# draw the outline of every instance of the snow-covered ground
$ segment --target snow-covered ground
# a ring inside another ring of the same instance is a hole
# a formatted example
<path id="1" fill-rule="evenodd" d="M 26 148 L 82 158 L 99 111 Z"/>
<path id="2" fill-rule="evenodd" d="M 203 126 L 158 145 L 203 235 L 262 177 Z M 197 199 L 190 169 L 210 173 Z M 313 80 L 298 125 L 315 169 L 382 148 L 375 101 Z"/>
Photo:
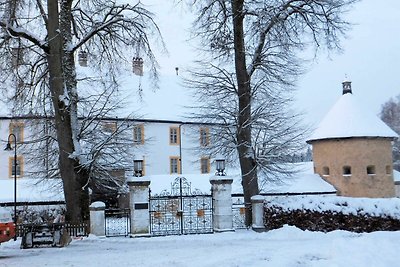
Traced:
<path id="1" fill-rule="evenodd" d="M 263 233 L 256 233 L 250 230 L 245 230 L 228 233 L 148 238 L 98 238 L 93 236 L 79 240 L 75 240 L 66 248 L 39 248 L 23 250 L 19 249 L 19 242 L 10 241 L 0 246 L 0 266 L 83 266 L 87 267 L 94 266 L 139 266 L 143 267 L 168 266 L 178 267 L 183 266 L 271 266 L 275 267 L 284 266 L 292 267 L 301 266 L 318 266 L 387 267 L 400 265 L 398 254 L 400 250 L 400 231 L 394 232 L 379 232 L 359 234 L 343 231 L 336 231 L 327 233 L 303 231 L 291 226 L 286 226 L 282 228 Z"/>

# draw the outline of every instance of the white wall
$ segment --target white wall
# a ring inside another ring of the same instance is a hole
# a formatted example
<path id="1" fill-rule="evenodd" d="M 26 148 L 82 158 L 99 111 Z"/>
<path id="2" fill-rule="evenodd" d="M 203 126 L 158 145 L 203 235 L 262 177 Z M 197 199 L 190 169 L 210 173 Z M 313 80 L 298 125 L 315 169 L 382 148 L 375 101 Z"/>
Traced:
<path id="1" fill-rule="evenodd" d="M 15 176 L 10 177 L 9 164 L 9 158 L 14 158 L 14 141 L 13 137 L 10 137 L 11 146 L 13 150 L 9 151 L 4 150 L 6 146 L 8 141 L 8 137 L 10 133 L 10 126 L 9 128 L 11 122 L 23 122 L 23 120 L 13 120 L 9 118 L 2 118 L 0 121 L 0 179 L 13 179 Z M 19 144 L 17 142 L 17 157 L 23 156 L 22 150 Z M 28 167 L 29 170 L 29 165 L 27 165 L 25 160 L 23 157 L 23 164 L 22 168 L 23 174 Z M 29 130 L 25 127 L 23 135 L 25 140 L 29 134 Z M 17 178 L 25 178 L 23 176 L 19 177 Z"/>
<path id="2" fill-rule="evenodd" d="M 170 174 L 170 157 L 181 157 L 182 161 L 181 164 L 182 174 L 200 174 L 200 158 L 203 156 L 196 151 L 196 147 L 199 146 L 199 130 L 201 126 L 175 123 L 148 122 L 144 124 L 145 140 L 144 145 L 139 145 L 133 152 L 136 158 L 141 158 L 145 160 L 145 174 L 147 175 Z M 169 140 L 169 131 L 170 127 L 180 127 L 181 131 L 181 145 L 170 145 Z"/>
<path id="3" fill-rule="evenodd" d="M 9 124 L 10 120 L 1 120 L 0 123 L 0 141 L 1 139 L 0 148 L 0 179 L 9 179 L 9 172 L 8 168 L 9 162 L 9 157 L 13 157 L 14 153 L 14 151 L 5 151 L 4 148 L 6 147 L 8 135 L 9 135 Z"/>
<path id="4" fill-rule="evenodd" d="M 182 174 L 200 174 L 200 157 L 208 155 L 201 155 L 195 148 L 199 146 L 200 126 L 191 124 L 181 124 L 180 122 L 166 121 L 149 121 L 144 122 L 137 122 L 133 121 L 132 124 L 144 124 L 144 134 L 145 140 L 143 145 L 137 145 L 132 152 L 135 158 L 139 158 L 144 160 L 145 168 L 145 175 L 149 175 L 170 174 L 170 157 L 173 156 L 177 157 L 181 156 L 182 160 L 181 166 L 182 168 Z M 9 157 L 13 157 L 15 151 L 3 151 L 6 145 L 9 132 L 9 126 L 11 119 L 3 117 L 0 121 L 0 179 L 9 179 Z M 181 150 L 179 145 L 170 145 L 169 140 L 169 131 L 170 127 L 181 127 Z M 24 133 L 24 141 L 27 141 L 30 134 L 27 126 L 25 126 Z M 32 168 L 24 162 L 24 171 Z M 215 168 L 211 165 L 210 172 L 213 173 Z M 21 155 L 18 151 L 18 146 L 16 154 Z"/>

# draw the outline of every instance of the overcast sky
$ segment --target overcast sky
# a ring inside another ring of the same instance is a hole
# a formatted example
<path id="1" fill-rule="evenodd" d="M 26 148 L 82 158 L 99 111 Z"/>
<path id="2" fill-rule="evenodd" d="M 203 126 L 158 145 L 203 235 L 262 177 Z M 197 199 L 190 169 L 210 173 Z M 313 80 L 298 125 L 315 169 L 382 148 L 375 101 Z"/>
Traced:
<path id="1" fill-rule="evenodd" d="M 329 56 L 323 52 L 319 53 L 318 58 L 311 64 L 307 73 L 300 78 L 296 95 L 298 108 L 304 111 L 306 115 L 306 121 L 315 125 L 320 121 L 341 94 L 341 83 L 345 78 L 345 74 L 352 82 L 354 95 L 371 108 L 374 113 L 378 114 L 382 104 L 390 98 L 400 94 L 400 1 L 396 0 L 363 0 L 355 5 L 353 10 L 347 16 L 349 21 L 355 24 L 348 34 L 348 39 L 343 40 L 342 45 L 345 51 L 341 54 L 333 53 Z M 156 14 L 156 20 L 162 32 L 169 54 L 168 56 L 159 54 L 158 59 L 161 66 L 161 73 L 163 77 L 173 77 L 175 73 L 175 67 L 179 67 L 180 71 L 184 71 L 196 57 L 193 44 L 189 43 L 189 29 L 192 16 L 180 6 L 173 6 L 172 1 L 150 0 L 143 0 L 144 3 L 149 4 L 148 8 Z M 164 99 L 165 95 L 175 94 L 165 88 L 161 88 L 160 98 Z"/>

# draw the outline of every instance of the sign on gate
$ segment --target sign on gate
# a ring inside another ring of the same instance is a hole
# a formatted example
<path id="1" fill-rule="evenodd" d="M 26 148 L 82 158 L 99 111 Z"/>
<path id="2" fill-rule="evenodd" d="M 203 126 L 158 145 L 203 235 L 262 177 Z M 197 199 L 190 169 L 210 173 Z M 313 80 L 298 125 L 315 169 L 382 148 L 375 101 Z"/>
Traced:
<path id="1" fill-rule="evenodd" d="M 151 234 L 156 236 L 161 235 L 171 235 L 190 234 L 209 233 L 213 233 L 212 214 L 212 195 L 202 193 L 198 190 L 191 191 L 191 184 L 185 177 L 177 177 L 171 185 L 171 191 L 164 190 L 159 195 L 150 196 L 150 230 Z"/>

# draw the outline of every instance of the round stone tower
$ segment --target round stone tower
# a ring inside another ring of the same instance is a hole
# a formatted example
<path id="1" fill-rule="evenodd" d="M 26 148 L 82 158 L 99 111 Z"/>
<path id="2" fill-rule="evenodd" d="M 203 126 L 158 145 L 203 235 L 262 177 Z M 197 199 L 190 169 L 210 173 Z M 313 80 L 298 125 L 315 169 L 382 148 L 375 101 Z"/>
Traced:
<path id="1" fill-rule="evenodd" d="M 313 148 L 313 152 L 314 172 L 318 174 L 337 189 L 338 195 L 354 197 L 395 197 L 395 191 L 392 164 L 392 141 L 399 136 L 392 130 L 367 108 L 360 105 L 353 96 L 350 81 L 343 81 L 343 94 L 324 118 L 312 136 L 307 142 L 311 144 Z"/>

